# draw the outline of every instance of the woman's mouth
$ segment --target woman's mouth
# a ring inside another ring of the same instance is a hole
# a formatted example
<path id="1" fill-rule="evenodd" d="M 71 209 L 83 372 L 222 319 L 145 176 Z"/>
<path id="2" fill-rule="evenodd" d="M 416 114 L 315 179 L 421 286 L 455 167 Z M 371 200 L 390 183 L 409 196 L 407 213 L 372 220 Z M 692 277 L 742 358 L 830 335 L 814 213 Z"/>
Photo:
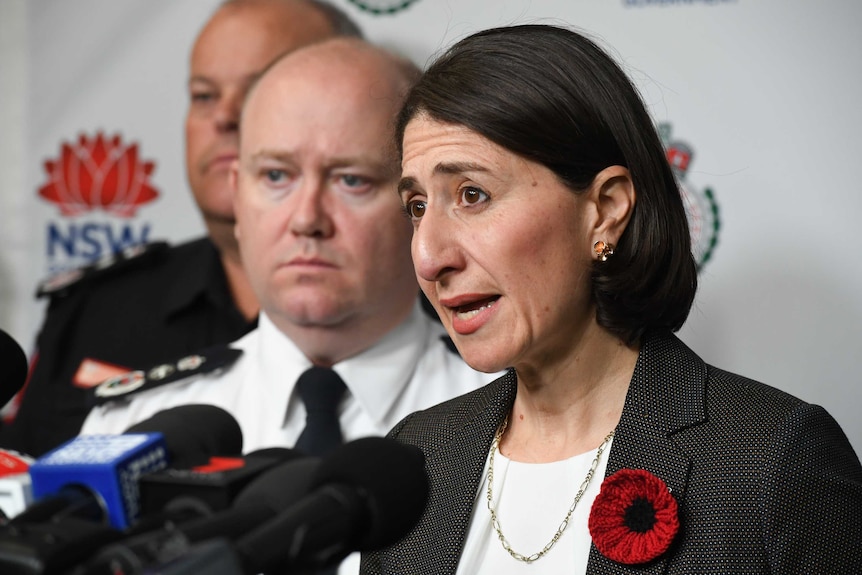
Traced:
<path id="1" fill-rule="evenodd" d="M 494 305 L 500 297 L 498 295 L 473 301 L 457 306 L 451 308 L 454 313 L 456 318 L 461 321 L 468 321 L 478 315 L 494 306 Z"/>
<path id="2" fill-rule="evenodd" d="M 491 297 L 478 300 L 453 308 L 454 313 L 457 318 L 461 320 L 468 320 L 478 315 L 483 311 L 492 307 L 500 297 L 498 296 Z"/>

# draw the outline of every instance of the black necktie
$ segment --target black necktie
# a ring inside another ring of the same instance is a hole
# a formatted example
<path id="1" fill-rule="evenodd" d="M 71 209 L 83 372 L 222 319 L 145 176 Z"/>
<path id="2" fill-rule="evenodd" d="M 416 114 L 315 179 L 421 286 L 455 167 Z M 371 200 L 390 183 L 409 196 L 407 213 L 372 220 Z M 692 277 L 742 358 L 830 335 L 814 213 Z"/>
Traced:
<path id="1" fill-rule="evenodd" d="M 306 425 L 295 445 L 297 449 L 314 456 L 324 456 L 343 443 L 339 421 L 338 406 L 346 388 L 345 384 L 334 370 L 313 365 L 301 375 L 296 384 L 298 393 L 306 408 Z"/>

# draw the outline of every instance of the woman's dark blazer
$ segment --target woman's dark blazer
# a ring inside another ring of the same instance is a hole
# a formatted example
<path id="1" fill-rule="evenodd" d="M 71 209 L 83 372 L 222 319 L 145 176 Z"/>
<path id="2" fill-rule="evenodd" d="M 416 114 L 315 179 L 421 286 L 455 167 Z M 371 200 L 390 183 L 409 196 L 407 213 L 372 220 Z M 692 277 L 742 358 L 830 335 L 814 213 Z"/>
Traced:
<path id="1" fill-rule="evenodd" d="M 709 366 L 672 334 L 654 334 L 644 339 L 608 460 L 607 476 L 622 468 L 645 468 L 665 481 L 679 504 L 680 530 L 670 550 L 650 564 L 628 567 L 605 558 L 592 545 L 587 571 L 588 575 L 637 573 L 690 575 L 697 574 L 862 574 L 862 466 L 840 427 L 823 408 L 803 402 L 779 390 Z M 497 428 L 511 408 L 516 394 L 516 376 L 511 372 L 481 389 L 405 418 L 389 434 L 398 441 L 419 446 L 424 451 L 431 489 L 426 510 L 416 527 L 394 547 L 363 556 L 362 574 L 455 575 L 490 444 Z"/>

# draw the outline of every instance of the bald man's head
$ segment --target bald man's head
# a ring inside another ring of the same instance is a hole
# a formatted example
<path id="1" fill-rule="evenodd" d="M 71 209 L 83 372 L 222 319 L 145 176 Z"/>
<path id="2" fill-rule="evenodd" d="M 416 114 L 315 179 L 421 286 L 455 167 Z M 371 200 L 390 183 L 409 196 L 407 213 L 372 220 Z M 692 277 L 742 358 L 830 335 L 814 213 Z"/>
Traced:
<path id="1" fill-rule="evenodd" d="M 335 36 L 345 36 L 362 38 L 363 34 L 357 23 L 350 18 L 346 13 L 336 6 L 325 0 L 225 0 L 221 6 L 244 4 L 252 4 L 256 3 L 263 4 L 270 2 L 280 3 L 289 7 L 293 4 L 301 3 L 315 10 L 323 16 L 329 22 L 329 26 L 333 31 Z"/>
<path id="2" fill-rule="evenodd" d="M 347 85 L 351 90 L 365 87 L 397 100 L 399 106 L 410 87 L 421 74 L 421 70 L 411 61 L 390 51 L 373 45 L 359 38 L 349 37 L 335 37 L 285 54 L 271 63 L 260 76 L 249 91 L 243 110 L 261 85 L 276 83 L 291 76 L 301 77 L 303 82 L 318 84 Z"/>
<path id="3" fill-rule="evenodd" d="M 315 44 L 283 56 L 263 74 L 247 98 L 242 112 L 239 161 L 233 172 L 238 237 L 243 264 L 263 310 L 315 363 L 334 363 L 369 347 L 402 321 L 414 306 L 418 291 L 409 250 L 412 228 L 403 213 L 395 188 L 401 171 L 394 143 L 394 121 L 417 70 L 402 59 L 359 40 L 338 38 Z"/>

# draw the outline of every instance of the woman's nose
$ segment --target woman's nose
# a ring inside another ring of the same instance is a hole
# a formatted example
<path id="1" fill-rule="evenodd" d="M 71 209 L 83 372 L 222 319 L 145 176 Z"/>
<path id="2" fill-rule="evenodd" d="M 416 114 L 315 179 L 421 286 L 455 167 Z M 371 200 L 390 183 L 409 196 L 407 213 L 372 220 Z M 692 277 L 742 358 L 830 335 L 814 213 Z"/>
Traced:
<path id="1" fill-rule="evenodd" d="M 459 234 L 458 226 L 445 211 L 433 209 L 429 204 L 418 226 L 414 228 L 414 233 L 412 243 L 412 254 L 417 275 L 420 279 L 432 282 L 441 280 L 447 275 L 452 273 L 463 267 L 463 256 L 458 246 Z"/>

